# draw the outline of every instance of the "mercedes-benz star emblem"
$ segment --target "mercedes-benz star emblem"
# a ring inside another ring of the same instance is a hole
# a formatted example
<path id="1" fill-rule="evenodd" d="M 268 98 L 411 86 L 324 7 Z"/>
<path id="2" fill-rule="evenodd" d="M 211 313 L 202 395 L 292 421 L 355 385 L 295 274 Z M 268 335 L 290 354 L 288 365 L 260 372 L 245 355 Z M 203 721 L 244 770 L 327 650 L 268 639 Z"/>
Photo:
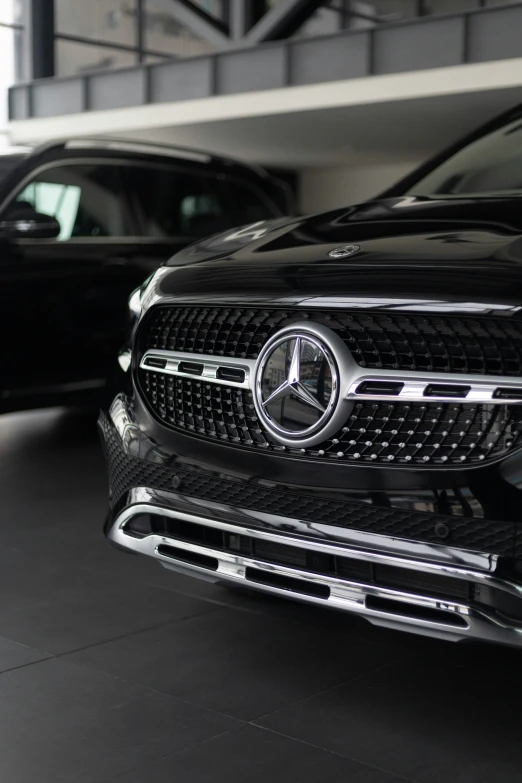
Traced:
<path id="1" fill-rule="evenodd" d="M 328 255 L 333 258 L 342 258 L 350 256 L 355 254 L 360 250 L 360 246 L 354 245 L 344 245 L 346 246 L 341 246 L 334 249 L 329 252 Z"/>
<path id="2" fill-rule="evenodd" d="M 283 334 L 272 339 L 264 348 L 259 358 L 256 370 L 255 401 L 258 414 L 265 425 L 281 441 L 291 443 L 293 439 L 305 439 L 317 433 L 325 427 L 333 412 L 338 398 L 338 371 L 332 353 L 319 337 L 299 330 L 291 331 L 285 330 Z"/>

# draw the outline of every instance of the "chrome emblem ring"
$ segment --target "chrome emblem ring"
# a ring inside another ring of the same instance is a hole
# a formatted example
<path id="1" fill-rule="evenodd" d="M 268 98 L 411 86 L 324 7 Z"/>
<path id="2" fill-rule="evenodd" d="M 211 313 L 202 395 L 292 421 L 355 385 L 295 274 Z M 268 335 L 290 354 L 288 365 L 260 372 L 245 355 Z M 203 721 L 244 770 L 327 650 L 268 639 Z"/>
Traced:
<path id="1" fill-rule="evenodd" d="M 277 334 L 263 347 L 257 362 L 254 375 L 254 402 L 257 414 L 263 425 L 277 442 L 292 447 L 308 446 L 326 439 L 333 423 L 334 432 L 340 424 L 338 410 L 346 407 L 340 400 L 340 388 L 338 362 L 336 357 L 337 337 L 331 330 L 314 324 L 306 325 L 297 324 L 293 327 L 287 327 Z"/>

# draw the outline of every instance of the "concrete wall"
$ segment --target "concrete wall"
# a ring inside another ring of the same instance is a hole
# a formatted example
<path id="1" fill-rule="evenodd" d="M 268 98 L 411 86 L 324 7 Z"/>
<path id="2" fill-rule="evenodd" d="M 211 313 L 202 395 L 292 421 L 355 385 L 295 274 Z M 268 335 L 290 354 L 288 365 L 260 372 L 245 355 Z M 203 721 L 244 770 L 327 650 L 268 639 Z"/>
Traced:
<path id="1" fill-rule="evenodd" d="M 298 202 L 300 211 L 304 214 L 337 208 L 369 199 L 392 184 L 410 171 L 422 161 L 418 160 L 379 161 L 367 161 L 356 160 L 351 164 L 347 164 L 302 169 L 299 174 L 298 187 Z"/>

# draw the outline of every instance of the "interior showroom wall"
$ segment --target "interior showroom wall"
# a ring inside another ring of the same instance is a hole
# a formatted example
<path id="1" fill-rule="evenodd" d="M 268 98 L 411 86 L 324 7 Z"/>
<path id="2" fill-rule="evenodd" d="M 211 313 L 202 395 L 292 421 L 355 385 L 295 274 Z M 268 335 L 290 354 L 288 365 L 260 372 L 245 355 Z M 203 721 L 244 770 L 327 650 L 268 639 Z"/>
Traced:
<path id="1" fill-rule="evenodd" d="M 325 209 L 336 209 L 348 204 L 358 203 L 379 194 L 418 165 L 419 161 L 406 160 L 390 162 L 365 162 L 358 158 L 352 163 L 322 166 L 298 170 L 298 196 L 300 210 L 304 213 L 315 212 Z"/>

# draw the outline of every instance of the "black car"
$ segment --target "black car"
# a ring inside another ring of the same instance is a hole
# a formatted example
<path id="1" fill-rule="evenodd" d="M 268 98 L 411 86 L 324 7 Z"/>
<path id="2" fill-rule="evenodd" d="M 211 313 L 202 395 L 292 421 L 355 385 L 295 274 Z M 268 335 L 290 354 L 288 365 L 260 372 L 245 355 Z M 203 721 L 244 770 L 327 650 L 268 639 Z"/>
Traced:
<path id="1" fill-rule="evenodd" d="M 100 417 L 111 479 L 110 511 L 105 534 L 118 547 L 148 555 L 174 571 L 250 587 L 359 614 L 373 623 L 453 640 L 482 639 L 522 645 L 522 111 L 501 118 L 421 168 L 375 201 L 306 218 L 268 221 L 210 238 L 177 254 L 142 290 L 129 370 L 122 373 L 114 402 Z"/>
<path id="2" fill-rule="evenodd" d="M 82 403 L 97 399 L 126 333 L 127 298 L 158 266 L 183 247 L 197 239 L 235 225 L 279 216 L 288 212 L 289 204 L 283 185 L 262 170 L 190 150 L 125 141 L 88 139 L 52 143 L 24 155 L 0 156 L 0 329 L 5 338 L 0 357 L 0 412 L 60 403 Z"/>

